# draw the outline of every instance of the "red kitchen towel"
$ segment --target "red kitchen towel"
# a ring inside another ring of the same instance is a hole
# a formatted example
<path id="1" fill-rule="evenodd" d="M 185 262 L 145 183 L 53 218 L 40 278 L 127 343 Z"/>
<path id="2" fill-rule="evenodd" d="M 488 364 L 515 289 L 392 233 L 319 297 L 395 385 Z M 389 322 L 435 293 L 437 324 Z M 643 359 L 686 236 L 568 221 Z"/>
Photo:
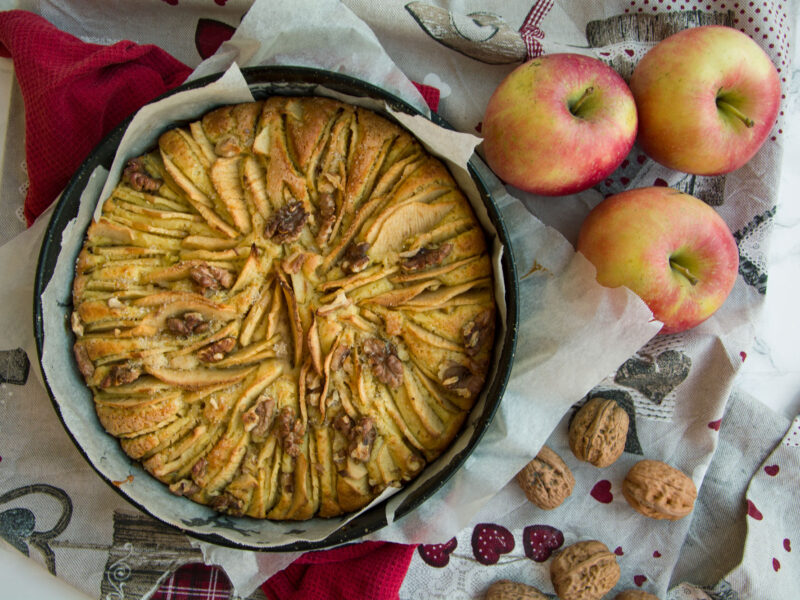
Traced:
<path id="1" fill-rule="evenodd" d="M 365 542 L 328 550 L 306 553 L 284 570 L 273 576 L 262 585 L 262 589 L 270 600 L 334 600 L 347 599 L 392 600 L 398 598 L 398 594 L 416 546 L 382 542 Z"/>
<path id="2" fill-rule="evenodd" d="M 41 17 L 25 10 L 0 11 L 0 55 L 12 58 L 25 105 L 26 155 L 29 184 L 24 210 L 29 225 L 55 200 L 74 172 L 96 144 L 119 123 L 140 107 L 162 93 L 180 84 L 191 73 L 191 69 L 157 47 L 124 41 L 108 46 L 90 44 L 59 30 Z"/>

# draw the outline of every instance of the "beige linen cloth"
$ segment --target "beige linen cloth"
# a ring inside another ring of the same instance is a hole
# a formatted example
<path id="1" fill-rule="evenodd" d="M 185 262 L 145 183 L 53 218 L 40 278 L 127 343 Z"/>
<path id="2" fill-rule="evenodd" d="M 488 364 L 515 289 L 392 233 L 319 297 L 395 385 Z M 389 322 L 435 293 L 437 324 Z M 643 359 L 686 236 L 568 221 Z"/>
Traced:
<path id="1" fill-rule="evenodd" d="M 416 554 L 401 592 L 401 598 L 479 598 L 494 579 L 507 578 L 528 582 L 551 594 L 547 561 L 531 549 L 545 527 L 562 532 L 565 545 L 581 539 L 599 539 L 616 552 L 623 573 L 617 590 L 639 587 L 663 598 L 791 598 L 800 572 L 797 510 L 789 510 L 800 479 L 799 428 L 735 389 L 735 377 L 752 344 L 767 281 L 766 248 L 775 211 L 777 177 L 786 117 L 782 114 L 765 146 L 747 166 L 725 177 L 701 178 L 674 172 L 655 164 L 635 148 L 620 169 L 593 190 L 560 199 L 539 198 L 497 186 L 499 202 L 512 228 L 513 251 L 523 264 L 542 254 L 541 244 L 562 244 L 549 265 L 553 279 L 585 292 L 591 278 L 569 248 L 585 215 L 606 194 L 633 187 L 666 184 L 693 193 L 714 206 L 729 224 L 739 244 L 741 275 L 727 304 L 710 320 L 688 333 L 649 338 L 642 332 L 597 331 L 590 326 L 566 330 L 562 345 L 546 357 L 556 371 L 543 376 L 563 384 L 539 388 L 529 378 L 536 373 L 536 318 L 547 319 L 547 292 L 570 298 L 570 288 L 523 280 L 525 315 L 517 360 L 503 407 L 479 450 L 455 479 L 418 511 L 372 538 L 427 544 L 450 542 L 447 566 L 432 567 L 422 551 Z M 198 32 L 212 21 L 240 30 L 213 60 L 317 65 L 387 81 L 395 77 L 391 62 L 410 80 L 436 87 L 440 93 L 439 113 L 459 131 L 479 135 L 482 114 L 491 91 L 519 62 L 539 52 L 579 51 L 606 60 L 625 75 L 650 46 L 672 29 L 715 21 L 742 29 L 762 45 L 780 69 L 783 88 L 788 89 L 796 5 L 782 1 L 616 0 L 602 3 L 530 0 L 466 2 L 317 2 L 309 10 L 327 11 L 328 23 L 355 23 L 337 32 L 339 47 L 320 46 L 310 14 L 305 37 L 278 19 L 282 12 L 303 9 L 260 0 L 245 18 L 250 2 L 109 2 L 102 13 L 78 2 L 15 2 L 6 7 L 38 11 L 57 26 L 87 41 L 108 43 L 125 38 L 159 45 L 191 66 L 199 65 Z M 202 557 L 223 566 L 242 596 L 294 556 L 224 550 L 197 543 L 147 521 L 97 478 L 66 436 L 36 375 L 21 385 L 0 385 L 0 513 L 25 508 L 37 516 L 36 530 L 54 532 L 43 549 L 0 520 L 2 537 L 93 598 L 144 598 L 164 576 L 179 565 Z M 632 511 L 621 496 L 620 484 L 628 468 L 643 457 L 664 460 L 691 475 L 701 492 L 693 517 L 676 523 L 654 523 Z M 615 398 L 633 417 L 625 455 L 614 465 L 601 471 L 574 460 L 565 441 L 571 406 L 594 394 Z M 28 316 L 9 312 L 32 294 L 31 279 L 20 275 L 20 257 L 36 257 L 48 214 L 23 234 L 10 239 L 21 227 L 4 207 L 0 268 L 4 282 L 16 282 L 0 292 L 8 351 L 20 346 L 37 367 Z M 573 495 L 561 508 L 545 513 L 528 504 L 510 478 L 545 441 L 565 458 L 578 480 Z M 3 170 L 4 206 L 24 184 L 19 136 L 6 142 Z M 480 560 L 471 543 L 478 533 L 511 535 L 514 549 L 499 552 L 492 565 Z M 362 27 L 376 36 L 358 57 L 348 56 L 348 35 L 364 35 Z M 10 114 L 9 133 L 22 131 L 19 110 Z M 401 77 L 392 88 L 419 103 Z M 504 467 L 487 474 L 480 465 L 490 458 Z M 516 418 L 523 401 L 530 407 L 527 419 Z M 148 536 L 162 536 L 156 550 L 146 544 Z M 463 497 L 474 500 L 474 506 L 454 508 Z M 595 350 L 580 342 L 592 338 Z"/>

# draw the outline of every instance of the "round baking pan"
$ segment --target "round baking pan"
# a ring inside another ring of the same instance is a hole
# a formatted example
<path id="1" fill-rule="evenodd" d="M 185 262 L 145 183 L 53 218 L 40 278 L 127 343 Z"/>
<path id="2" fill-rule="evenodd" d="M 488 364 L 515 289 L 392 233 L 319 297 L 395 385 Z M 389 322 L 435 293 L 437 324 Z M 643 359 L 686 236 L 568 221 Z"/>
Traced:
<path id="1" fill-rule="evenodd" d="M 45 331 L 43 312 L 42 294 L 53 276 L 61 251 L 62 232 L 78 213 L 81 195 L 96 167 L 100 166 L 109 169 L 126 128 L 130 122 L 129 117 L 99 143 L 79 168 L 67 186 L 54 210 L 41 247 L 34 285 L 34 330 L 39 358 L 47 389 L 55 409 L 71 438 L 88 462 L 109 486 L 142 511 L 191 536 L 223 546 L 262 551 L 302 551 L 329 547 L 356 540 L 387 525 L 384 502 L 372 507 L 341 526 L 326 538 L 318 541 L 300 541 L 279 545 L 267 545 L 229 539 L 224 526 L 214 533 L 195 530 L 191 525 L 179 526 L 165 521 L 143 502 L 134 500 L 119 483 L 112 481 L 88 455 L 62 415 L 62 404 L 70 400 L 55 397 L 49 380 L 51 376 L 42 362 Z M 408 514 L 430 497 L 456 472 L 476 446 L 492 419 L 503 394 L 512 365 L 518 324 L 518 290 L 515 266 L 508 242 L 508 235 L 497 208 L 479 172 L 489 170 L 475 154 L 468 165 L 499 241 L 505 250 L 502 254 L 498 276 L 502 277 L 505 287 L 505 334 L 496 341 L 494 363 L 498 366 L 487 378 L 486 399 L 478 414 L 471 415 L 469 420 L 475 426 L 464 448 L 433 476 L 426 479 L 400 504 L 395 513 L 396 520 Z M 260 99 L 275 95 L 312 95 L 318 85 L 339 93 L 384 101 L 394 110 L 414 115 L 421 113 L 404 101 L 369 83 L 341 74 L 309 68 L 276 66 L 244 68 L 242 72 L 255 98 Z M 161 96 L 158 100 L 178 92 L 204 86 L 222 76 L 217 74 L 186 83 Z M 266 531 L 272 522 L 243 518 L 248 520 L 248 526 Z M 431 118 L 438 125 L 450 127 L 443 119 L 434 113 Z M 68 320 L 72 306 L 63 306 L 64 318 Z M 424 477 L 429 465 L 419 477 Z"/>

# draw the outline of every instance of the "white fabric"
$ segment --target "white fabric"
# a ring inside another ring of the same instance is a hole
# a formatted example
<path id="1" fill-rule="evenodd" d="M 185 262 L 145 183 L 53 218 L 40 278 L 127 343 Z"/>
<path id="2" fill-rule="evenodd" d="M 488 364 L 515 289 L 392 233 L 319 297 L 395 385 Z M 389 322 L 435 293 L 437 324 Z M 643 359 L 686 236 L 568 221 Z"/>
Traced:
<path id="1" fill-rule="evenodd" d="M 636 586 L 668 598 L 789 598 L 800 573 L 797 513 L 794 501 L 800 470 L 792 433 L 769 454 L 790 425 L 751 399 L 728 400 L 744 358 L 754 352 L 755 328 L 765 297 L 741 276 L 730 299 L 715 317 L 689 333 L 659 338 L 618 358 L 603 347 L 580 363 L 567 355 L 558 363 L 565 386 L 552 392 L 558 403 L 541 422 L 536 415 L 551 399 L 533 396 L 529 421 L 504 421 L 502 411 L 486 441 L 511 430 L 510 440 L 518 442 L 505 469 L 484 480 L 485 490 L 468 490 L 480 508 L 466 528 L 439 505 L 457 485 L 470 486 L 482 480 L 479 460 L 468 461 L 464 473 L 421 511 L 373 538 L 436 543 L 455 535 L 458 545 L 445 569 L 432 568 L 416 553 L 400 597 L 405 598 L 480 598 L 489 582 L 505 577 L 530 582 L 551 593 L 546 563 L 534 562 L 524 554 L 524 527 L 546 524 L 563 531 L 565 543 L 594 537 L 621 551 L 622 578 L 617 590 Z M 108 568 L 119 549 L 114 547 L 115 516 L 133 510 L 96 477 L 66 436 L 36 378 L 23 387 L 0 384 L 0 493 L 41 482 L 66 491 L 73 501 L 73 517 L 56 552 L 57 575 L 96 598 L 124 587 L 124 581 L 111 582 Z M 459 130 L 476 134 L 489 94 L 516 63 L 487 64 L 445 46 L 426 34 L 404 1 L 348 0 L 328 16 L 345 13 L 356 24 L 361 18 L 380 42 L 359 47 L 382 66 L 380 72 L 396 77 L 392 62 L 410 79 L 441 90 L 440 114 Z M 193 67 L 201 63 L 194 42 L 200 16 L 237 26 L 250 3 L 231 0 L 215 4 L 182 0 L 177 7 L 161 1 L 105 3 L 102 11 L 81 2 L 5 2 L 39 12 L 59 27 L 92 42 L 109 43 L 124 38 L 157 44 Z M 787 116 L 781 115 L 770 140 L 752 162 L 726 179 L 719 211 L 734 231 L 742 233 L 741 251 L 759 273 L 769 269 L 765 247 L 769 241 Z M 627 452 L 617 464 L 601 471 L 577 462 L 566 447 L 567 410 L 592 388 L 628 399 L 635 413 L 640 455 Z M 556 2 L 537 25 L 544 51 L 564 51 L 641 57 L 641 42 L 616 42 L 607 48 L 590 48 L 584 32 L 587 22 L 638 11 L 693 9 L 719 11 L 731 9 L 731 2 L 683 0 L 616 0 L 608 2 Z M 622 499 L 619 486 L 626 469 L 643 456 L 665 460 L 689 474 L 702 491 L 694 522 L 656 523 L 633 512 Z M 0 326 L 10 347 L 23 346 L 36 367 L 28 319 L 11 308 L 21 306 L 28 311 L 33 268 L 42 229 L 41 222 L 0 249 L 0 276 L 5 283 Z M 576 490 L 564 506 L 547 513 L 531 508 L 513 482 L 492 493 L 511 477 L 525 451 L 532 453 L 546 438 L 576 473 Z M 516 231 L 520 256 L 536 257 L 535 239 L 574 240 L 583 217 L 603 196 L 598 189 L 558 200 L 537 198 L 510 189 L 537 217 L 518 213 L 519 205 L 508 199 L 504 210 L 537 229 L 530 248 L 521 245 L 523 228 Z M 758 40 L 788 79 L 796 5 L 775 0 L 734 9 L 737 24 Z M 424 3 L 442 7 L 471 39 L 480 43 L 482 28 L 469 25 L 477 12 L 497 14 L 510 32 L 516 32 L 535 3 L 531 0 L 468 2 Z M 270 555 L 246 556 L 233 551 L 218 552 L 203 547 L 209 561 L 221 563 L 244 595 L 287 561 Z M 703 550 L 720 547 L 701 538 L 714 513 L 735 515 L 733 542 L 741 544 L 740 556 L 726 554 L 727 569 L 710 581 L 699 565 L 713 562 Z M 612 176 L 608 189 L 653 184 L 658 178 L 675 187 L 696 184 L 639 156 L 635 149 L 626 166 Z M 470 543 L 478 523 L 495 523 L 511 531 L 516 548 L 489 567 L 477 562 Z M 25 187 L 20 173 L 22 145 L 7 138 L 3 163 L 3 189 Z M 732 464 L 737 451 L 767 458 L 756 468 L 719 483 L 715 464 Z M 655 403 L 652 390 L 620 376 L 616 366 L 628 355 L 632 371 L 661 379 L 662 398 Z M 522 400 L 528 370 L 518 361 L 508 394 Z M 732 412 L 770 415 L 739 428 Z M 563 274 L 581 268 L 566 249 Z M 748 498 L 764 518 L 746 517 L 745 487 Z M 41 514 L 55 520 L 56 508 L 40 498 Z M 402 79 L 395 79 L 395 90 L 419 100 Z M 22 130 L 19 110 L 9 121 L 8 132 Z M 613 500 L 607 504 L 604 483 L 592 497 L 590 492 L 599 481 L 607 481 Z M 197 557 L 196 551 L 185 549 L 169 565 Z M 317 39 L 308 39 L 309 65 L 319 48 Z M 347 29 L 340 30 L 338 51 L 348 47 Z M 589 387 L 575 383 L 576 374 L 591 374 Z M 261 63 L 280 53 L 278 47 L 257 57 Z M 612 362 L 596 373 L 590 369 L 602 358 Z M 778 464 L 777 476 L 763 470 Z M 11 95 L 11 107 L 20 105 L 18 96 Z M 519 342 L 529 352 L 531 338 Z M 15 231 L 4 228 L 4 241 Z M 622 348 L 619 335 L 611 347 Z M 691 366 L 681 379 L 687 360 Z"/>

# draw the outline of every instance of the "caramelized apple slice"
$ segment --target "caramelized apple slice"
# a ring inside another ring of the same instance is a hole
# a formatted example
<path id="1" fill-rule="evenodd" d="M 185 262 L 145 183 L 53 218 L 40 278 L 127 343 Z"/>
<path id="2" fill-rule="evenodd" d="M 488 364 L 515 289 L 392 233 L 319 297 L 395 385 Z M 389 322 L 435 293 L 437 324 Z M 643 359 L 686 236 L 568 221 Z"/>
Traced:
<path id="1" fill-rule="evenodd" d="M 184 406 L 181 393 L 173 393 L 145 406 L 121 407 L 105 404 L 96 404 L 96 410 L 99 421 L 109 434 L 120 437 L 136 436 L 156 430 L 175 420 Z"/>
<path id="2" fill-rule="evenodd" d="M 228 158 L 219 158 L 215 160 L 210 169 L 210 179 L 216 191 L 237 229 L 245 234 L 251 233 L 252 225 L 249 212 L 246 206 L 240 176 L 241 157 L 236 156 Z"/>
<path id="3" fill-rule="evenodd" d="M 304 348 L 304 342 L 303 327 L 297 303 L 292 289 L 283 275 L 279 272 L 278 279 L 278 284 L 284 295 L 288 309 L 289 320 L 294 346 L 294 355 L 293 364 L 296 368 L 301 364 Z"/>
<path id="4" fill-rule="evenodd" d="M 446 216 L 456 204 L 447 202 L 428 204 L 415 202 L 411 202 L 391 211 L 390 215 L 385 218 L 379 228 L 370 231 L 366 240 L 371 243 L 368 254 L 374 260 L 378 261 L 383 259 L 389 251 L 400 247 L 404 240 L 421 232 L 429 230 Z"/>
<path id="5" fill-rule="evenodd" d="M 195 390 L 205 387 L 223 384 L 232 384 L 242 380 L 253 371 L 255 367 L 247 367 L 235 369 L 196 369 L 192 371 L 186 371 L 161 367 L 151 363 L 147 363 L 143 366 L 147 372 L 165 383 L 187 390 Z"/>
<path id="6" fill-rule="evenodd" d="M 166 170 L 174 180 L 179 187 L 185 192 L 186 198 L 195 210 L 204 218 L 211 228 L 230 238 L 235 238 L 238 232 L 228 224 L 215 210 L 214 203 L 206 194 L 196 187 L 194 183 L 179 170 L 178 168 L 168 157 L 164 156 L 163 159 Z"/>

